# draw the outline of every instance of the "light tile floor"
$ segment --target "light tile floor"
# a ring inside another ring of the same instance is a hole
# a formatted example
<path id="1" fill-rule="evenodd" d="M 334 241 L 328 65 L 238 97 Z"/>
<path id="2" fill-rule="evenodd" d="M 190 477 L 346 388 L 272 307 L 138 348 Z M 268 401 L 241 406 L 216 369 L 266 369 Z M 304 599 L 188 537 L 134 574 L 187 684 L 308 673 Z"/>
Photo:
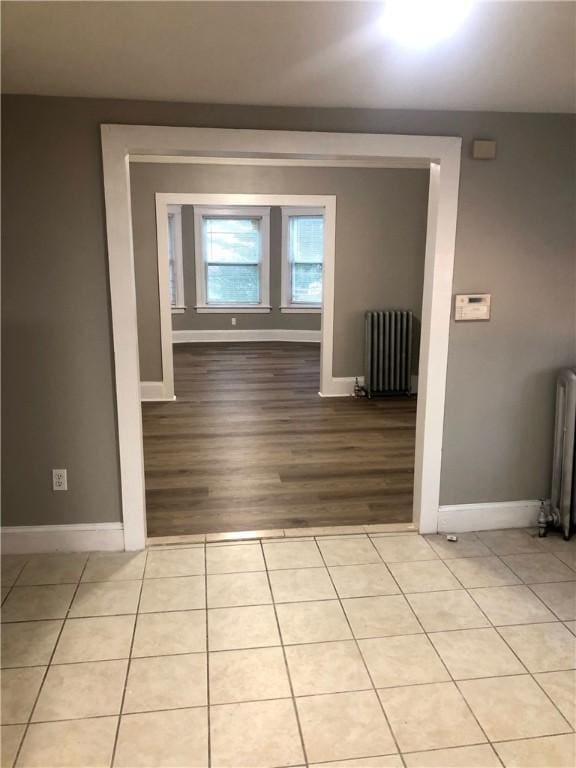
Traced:
<path id="1" fill-rule="evenodd" d="M 39 766 L 43 768 L 113 766 L 268 768 L 319 766 L 326 768 L 410 768 L 573 767 L 576 763 L 574 727 L 576 723 L 576 544 L 551 536 L 542 541 L 526 530 L 463 534 L 455 544 L 442 537 L 360 531 L 349 534 L 211 542 L 150 549 L 140 554 L 68 554 L 3 557 L 2 565 L 2 766 Z"/>

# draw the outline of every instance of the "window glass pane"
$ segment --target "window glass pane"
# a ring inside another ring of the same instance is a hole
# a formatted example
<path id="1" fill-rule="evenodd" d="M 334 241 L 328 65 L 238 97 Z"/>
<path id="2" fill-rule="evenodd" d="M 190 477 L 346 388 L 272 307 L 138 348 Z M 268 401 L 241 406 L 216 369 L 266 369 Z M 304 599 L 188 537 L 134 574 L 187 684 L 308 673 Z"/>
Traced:
<path id="1" fill-rule="evenodd" d="M 207 264 L 207 304 L 258 304 L 260 300 L 259 265 L 221 265 Z"/>
<path id="2" fill-rule="evenodd" d="M 324 216 L 291 216 L 289 219 L 289 259 L 294 262 L 322 263 L 323 259 Z"/>
<path id="3" fill-rule="evenodd" d="M 260 261 L 260 220 L 245 218 L 210 218 L 203 218 L 204 234 L 205 259 L 207 263 L 233 263 L 256 264 Z"/>
<path id="4" fill-rule="evenodd" d="M 168 214 L 168 242 L 169 264 L 169 294 L 171 306 L 175 306 L 177 301 L 177 289 L 175 256 L 176 252 L 175 241 L 175 218 L 173 214 Z"/>
<path id="5" fill-rule="evenodd" d="M 298 263 L 292 263 L 292 302 L 310 304 L 322 302 L 322 264 Z"/>

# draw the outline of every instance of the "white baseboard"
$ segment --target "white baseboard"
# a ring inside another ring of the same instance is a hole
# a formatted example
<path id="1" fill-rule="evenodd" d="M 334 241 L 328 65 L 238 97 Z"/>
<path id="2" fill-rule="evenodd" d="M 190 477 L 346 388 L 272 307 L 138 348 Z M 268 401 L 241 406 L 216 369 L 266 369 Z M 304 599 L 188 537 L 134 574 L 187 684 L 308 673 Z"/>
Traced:
<path id="1" fill-rule="evenodd" d="M 171 401 L 176 398 L 172 395 L 167 393 L 165 386 L 163 381 L 146 381 L 140 383 L 140 389 L 141 401 Z"/>
<path id="2" fill-rule="evenodd" d="M 336 397 L 353 396 L 356 377 L 332 377 L 327 387 L 325 388 L 319 393 L 321 397 Z M 360 385 L 364 385 L 364 377 L 359 376 L 358 381 Z"/>
<path id="3" fill-rule="evenodd" d="M 334 397 L 353 396 L 355 381 L 356 377 L 333 377 L 330 382 L 328 388 L 319 393 L 323 397 Z M 411 376 L 411 393 L 416 394 L 418 390 L 418 376 Z M 358 381 L 360 385 L 364 385 L 364 376 L 358 376 Z"/>
<path id="4" fill-rule="evenodd" d="M 232 342 L 284 341 L 289 342 L 308 342 L 321 343 L 321 330 L 316 330 L 265 329 L 257 330 L 236 329 L 224 330 L 175 330 L 172 337 L 173 343 Z"/>
<path id="5" fill-rule="evenodd" d="M 123 523 L 105 523 L 2 527 L 0 530 L 2 554 L 23 554 L 68 551 L 72 552 L 104 550 L 109 551 L 124 551 L 124 544 Z"/>
<path id="6" fill-rule="evenodd" d="M 438 517 L 438 532 L 444 533 L 455 532 L 453 533 L 484 530 L 528 527 L 536 525 L 541 504 L 540 500 L 527 500 L 523 501 L 478 503 L 471 504 L 440 506 Z"/>

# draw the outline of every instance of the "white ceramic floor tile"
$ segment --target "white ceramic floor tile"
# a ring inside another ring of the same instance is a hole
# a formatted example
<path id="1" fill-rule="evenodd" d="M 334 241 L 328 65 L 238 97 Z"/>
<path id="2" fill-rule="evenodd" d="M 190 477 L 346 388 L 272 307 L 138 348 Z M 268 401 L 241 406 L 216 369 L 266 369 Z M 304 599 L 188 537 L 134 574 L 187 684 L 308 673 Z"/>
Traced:
<path id="1" fill-rule="evenodd" d="M 186 548 L 182 549 L 159 551 L 149 551 L 145 571 L 145 579 L 154 578 L 177 577 L 203 575 L 205 571 L 205 565 L 204 552 L 203 548 Z"/>
<path id="2" fill-rule="evenodd" d="M 90 556 L 82 577 L 82 582 L 121 580 L 137 580 L 143 577 L 146 558 L 146 551 L 141 552 L 115 552 L 95 553 Z"/>
<path id="3" fill-rule="evenodd" d="M 12 555 L 2 554 L 0 561 L 1 582 L 3 587 L 11 587 L 15 582 L 18 576 L 26 564 L 30 557 L 30 555 Z"/>
<path id="4" fill-rule="evenodd" d="M 114 715 L 119 713 L 126 676 L 127 660 L 105 661 L 50 666 L 32 717 L 32 722 L 86 718 L 107 715 Z"/>
<path id="5" fill-rule="evenodd" d="M 527 671 L 495 630 L 490 628 L 431 633 L 430 639 L 452 676 L 456 680 L 519 674 L 523 674 Z"/>
<path id="6" fill-rule="evenodd" d="M 119 659 L 129 657 L 135 619 L 135 615 L 124 615 L 120 616 L 105 616 L 94 618 L 86 618 L 68 619 L 65 624 L 57 646 L 53 661 L 57 664 L 62 663 Z"/>
<path id="7" fill-rule="evenodd" d="M 569 671 L 548 672 L 535 675 L 536 680 L 554 702 L 569 723 L 576 729 L 576 670 L 567 670 Z"/>
<path id="8" fill-rule="evenodd" d="M 25 725 L 2 725 L 0 728 L 0 765 L 4 768 L 12 768 L 25 730 Z"/>
<path id="9" fill-rule="evenodd" d="M 314 768 L 404 768 L 404 765 L 399 754 L 394 754 L 375 757 L 369 757 L 338 761 L 333 761 L 320 763 L 310 764 Z"/>
<path id="10" fill-rule="evenodd" d="M 546 554 L 516 555 L 503 557 L 502 559 L 521 580 L 530 584 L 550 582 L 576 581 L 576 572 L 563 563 L 551 553 L 544 553 Z"/>
<path id="11" fill-rule="evenodd" d="M 191 576 L 189 577 L 150 579 L 145 580 L 143 584 L 139 610 L 140 613 L 190 610 L 206 608 L 205 576 Z"/>
<path id="12" fill-rule="evenodd" d="M 392 729 L 402 752 L 419 751 L 477 744 L 487 741 L 453 682 L 384 689 L 378 692 Z"/>
<path id="13" fill-rule="evenodd" d="M 265 564 L 260 543 L 250 544 L 230 546 L 225 546 L 209 545 L 206 550 L 206 566 L 208 574 L 236 573 L 240 572 L 259 571 L 265 570 Z"/>
<path id="14" fill-rule="evenodd" d="M 35 585 L 77 583 L 80 579 L 85 564 L 88 558 L 88 554 L 51 554 L 47 555 L 32 555 L 17 579 L 16 584 L 22 586 L 30 586 Z"/>
<path id="15" fill-rule="evenodd" d="M 48 665 L 62 625 L 62 620 L 49 620 L 47 621 L 21 622 L 5 624 L 2 628 L 0 636 L 1 642 L 1 664 L 3 668 L 12 667 L 22 667 L 38 665 Z"/>
<path id="16" fill-rule="evenodd" d="M 569 731 L 569 726 L 534 680 L 528 675 L 522 676 L 491 678 L 463 681 L 459 683 L 459 688 L 491 741 L 498 741 L 557 734 Z"/>
<path id="17" fill-rule="evenodd" d="M 277 609 L 278 619 L 284 644 L 297 644 L 350 639 L 352 635 L 345 615 L 338 600 L 326 600 L 324 601 L 278 604 Z"/>
<path id="18" fill-rule="evenodd" d="M 449 590 L 459 589 L 461 585 L 448 569 L 442 560 L 432 561 L 402 562 L 389 563 L 389 567 L 394 577 L 399 584 L 403 592 L 408 593 Z M 463 562 L 464 561 L 447 561 L 448 563 Z"/>
<path id="19" fill-rule="evenodd" d="M 263 543 L 263 547 L 267 565 L 269 570 L 306 568 L 311 567 L 322 567 L 324 564 L 317 545 L 313 540 L 299 542 L 291 541 Z"/>
<path id="20" fill-rule="evenodd" d="M 85 617 L 109 615 L 134 614 L 137 610 L 141 587 L 141 581 L 120 581 L 116 582 L 80 583 L 69 613 L 69 617 Z"/>
<path id="21" fill-rule="evenodd" d="M 117 717 L 97 717 L 99 718 L 70 720 L 62 722 L 53 722 L 32 724 L 27 732 L 18 761 L 18 768 L 47 768 L 47 766 L 62 768 L 102 768 L 110 765 L 117 726 Z"/>
<path id="22" fill-rule="evenodd" d="M 272 571 L 269 575 L 275 602 L 280 603 L 313 600 L 331 599 L 337 596 L 329 576 L 328 571 L 324 568 L 304 568 L 306 569 Z"/>
<path id="23" fill-rule="evenodd" d="M 501 764 L 496 754 L 491 746 L 487 744 L 461 747 L 405 754 L 404 759 L 407 768 L 501 768 Z"/>
<path id="24" fill-rule="evenodd" d="M 373 537 L 373 542 L 383 560 L 387 563 L 389 563 L 424 560 L 434 560 L 439 557 L 434 550 L 427 542 L 424 538 L 415 534 L 393 536 Z"/>
<path id="25" fill-rule="evenodd" d="M 486 627 L 490 623 L 465 590 L 455 590 L 429 593 L 416 593 L 407 595 L 407 600 L 418 618 L 427 632 Z"/>
<path id="26" fill-rule="evenodd" d="M 465 588 L 492 587 L 512 585 L 521 583 L 518 578 L 498 557 L 482 557 L 478 558 L 464 558 L 445 561 L 452 572 Z"/>
<path id="27" fill-rule="evenodd" d="M 381 563 L 381 559 L 370 539 L 349 539 L 340 537 L 340 539 L 318 540 L 318 545 L 322 553 L 326 565 L 331 566 L 357 565 L 368 564 L 376 564 Z"/>
<path id="28" fill-rule="evenodd" d="M 343 692 L 368 689 L 372 687 L 362 659 L 354 642 L 350 641 L 328 643 L 320 643 L 305 645 L 288 646 L 285 650 L 295 696 L 302 696 L 314 694 Z"/>
<path id="29" fill-rule="evenodd" d="M 554 736 L 542 738 L 513 741 L 494 745 L 506 768 L 572 768 L 576 763 L 576 738 L 574 734 L 560 736 Z"/>
<path id="30" fill-rule="evenodd" d="M 358 641 L 360 648 L 375 686 L 381 688 L 448 681 L 450 677 L 444 665 L 438 656 L 432 645 L 425 635 L 410 635 L 362 640 Z"/>
<path id="31" fill-rule="evenodd" d="M 211 707 L 210 725 L 212 766 L 216 768 L 238 768 L 243 765 L 252 768 L 265 768 L 304 765 L 304 757 L 293 702 L 289 699 L 281 700 L 243 703 Z"/>
<path id="32" fill-rule="evenodd" d="M 554 614 L 550 612 L 539 598 L 535 596 L 532 590 L 525 586 L 504 586 L 502 587 L 495 587 L 471 589 L 469 593 L 474 600 L 494 625 L 499 626 L 552 621 L 555 619 Z"/>
<path id="33" fill-rule="evenodd" d="M 442 559 L 450 559 L 468 557 L 489 556 L 493 553 L 486 547 L 474 533 L 458 533 L 456 542 L 448 540 L 445 534 L 430 535 L 424 537 L 426 541 Z"/>
<path id="34" fill-rule="evenodd" d="M 343 598 L 361 597 L 398 594 L 400 590 L 385 564 L 334 566 L 328 569 L 339 596 Z"/>
<path id="35" fill-rule="evenodd" d="M 138 616 L 132 652 L 132 657 L 141 657 L 200 652 L 206 650 L 206 613 L 203 609 L 192 611 L 172 611 L 161 613 L 142 613 Z"/>
<path id="36" fill-rule="evenodd" d="M 208 633 L 210 650 L 213 651 L 272 646 L 280 645 L 280 638 L 273 606 L 268 604 L 261 606 L 248 606 L 214 609 L 208 610 Z"/>
<path id="37" fill-rule="evenodd" d="M 188 767 L 203 768 L 208 766 L 208 728 L 206 707 L 124 715 L 121 720 L 114 764 L 116 768 L 163 768 Z"/>
<path id="38" fill-rule="evenodd" d="M 524 625 L 503 627 L 499 630 L 502 636 L 526 666 L 530 672 L 541 672 L 576 668 L 576 637 L 559 622 L 555 623 Z"/>
<path id="39" fill-rule="evenodd" d="M 211 653 L 209 666 L 210 686 L 210 704 L 223 704 L 264 699 L 277 699 L 290 697 L 291 693 L 283 653 L 280 647 L 226 651 Z"/>
<path id="40" fill-rule="evenodd" d="M 272 602 L 268 580 L 266 572 L 248 572 L 244 573 L 209 575 L 207 579 L 207 592 L 208 608 L 228 607 L 250 605 L 268 604 Z"/>
<path id="41" fill-rule="evenodd" d="M 343 600 L 342 604 L 346 613 L 355 637 L 360 638 L 380 637 L 394 635 L 406 635 L 423 632 L 420 625 L 404 596 L 400 595 L 393 595 L 365 598 L 355 598 Z"/>
<path id="42" fill-rule="evenodd" d="M 65 617 L 75 592 L 76 586 L 71 584 L 64 585 L 19 587 L 13 587 L 2 607 L 2 621 L 4 622 L 46 619 L 56 619 Z"/>
<path id="43" fill-rule="evenodd" d="M 374 690 L 321 696 L 314 696 L 297 699 L 297 705 L 307 754 L 310 762 L 351 760 L 351 765 L 378 765 L 378 763 L 362 762 L 359 758 L 396 752 L 396 747 Z"/>
<path id="44" fill-rule="evenodd" d="M 530 554 L 537 554 L 543 552 L 543 547 L 538 538 L 532 535 L 525 530 L 521 529 L 511 529 L 507 530 L 483 531 L 477 533 L 478 538 L 493 551 L 496 555 L 512 555 L 525 553 Z"/>
<path id="45" fill-rule="evenodd" d="M 554 613 L 559 618 L 565 621 L 576 619 L 576 582 L 563 582 L 561 583 L 551 583 L 532 585 L 532 589 L 538 596 Z"/>
<path id="46" fill-rule="evenodd" d="M 207 690 L 206 673 L 207 667 L 206 654 L 201 653 L 178 655 L 132 659 L 127 680 L 123 713 L 131 713 L 156 710 L 184 708 L 207 705 Z"/>
<path id="47" fill-rule="evenodd" d="M 26 723 L 31 713 L 47 667 L 27 667 L 29 668 L 7 669 L 2 671 L 0 684 L 1 688 L 0 705 L 0 722 L 4 725 Z"/>

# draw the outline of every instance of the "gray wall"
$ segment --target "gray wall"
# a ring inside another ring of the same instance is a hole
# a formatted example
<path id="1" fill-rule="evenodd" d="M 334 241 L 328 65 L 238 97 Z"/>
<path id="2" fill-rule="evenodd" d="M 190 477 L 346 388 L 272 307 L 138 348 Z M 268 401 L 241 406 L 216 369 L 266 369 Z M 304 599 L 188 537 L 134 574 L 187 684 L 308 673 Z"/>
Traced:
<path id="1" fill-rule="evenodd" d="M 155 230 L 155 192 L 168 192 L 329 195 L 337 196 L 335 285 L 334 376 L 360 376 L 363 371 L 363 312 L 368 309 L 395 307 L 410 309 L 420 318 L 422 294 L 428 189 L 428 170 L 237 166 L 133 163 L 131 167 L 132 200 L 138 304 L 141 377 L 144 382 L 162 379 Z M 271 215 L 271 302 L 275 309 L 271 314 L 237 315 L 237 329 L 265 328 L 320 329 L 319 315 L 292 315 L 279 313 L 281 227 L 280 212 L 276 208 Z M 195 294 L 194 280 L 193 217 L 183 214 L 183 233 L 189 244 L 184 250 L 187 313 L 173 316 L 173 326 L 178 329 L 230 329 L 230 317 L 226 315 L 197 314 L 193 309 Z"/>
<path id="2" fill-rule="evenodd" d="M 3 433 L 3 523 L 7 525 L 119 520 L 120 516 L 118 453 L 113 388 L 113 361 L 99 133 L 100 123 L 118 123 L 325 131 L 357 131 L 462 136 L 464 143 L 453 291 L 492 291 L 494 319 L 484 324 L 451 324 L 441 490 L 442 504 L 537 498 L 548 494 L 553 423 L 554 375 L 559 367 L 575 363 L 575 120 L 572 116 L 454 112 L 271 108 L 8 96 L 3 99 L 2 205 Z M 474 162 L 468 152 L 474 136 L 498 140 L 498 159 L 493 162 Z M 53 494 L 50 489 L 50 467 L 69 467 L 70 492 Z"/>

